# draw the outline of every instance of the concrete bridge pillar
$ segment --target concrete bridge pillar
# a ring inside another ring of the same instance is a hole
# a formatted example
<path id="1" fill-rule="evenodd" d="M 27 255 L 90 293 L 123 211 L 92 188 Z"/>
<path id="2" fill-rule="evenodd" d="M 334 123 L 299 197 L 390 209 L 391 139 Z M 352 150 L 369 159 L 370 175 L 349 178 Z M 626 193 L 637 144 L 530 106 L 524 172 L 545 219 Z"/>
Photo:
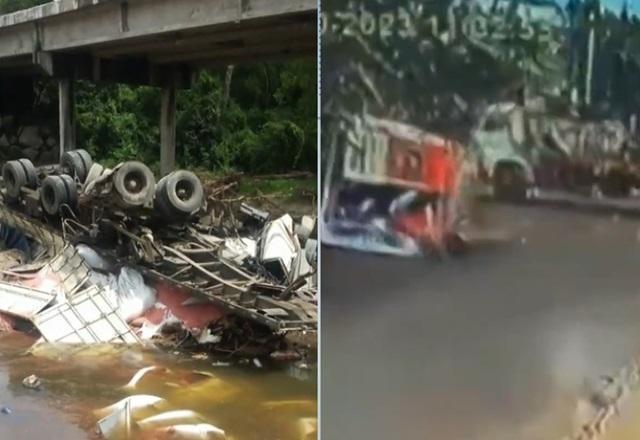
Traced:
<path id="1" fill-rule="evenodd" d="M 73 84 L 73 80 L 69 79 L 61 79 L 58 84 L 59 92 L 59 120 L 60 142 L 60 157 L 66 151 L 72 150 L 76 147 L 75 130 L 75 117 Z"/>
<path id="2" fill-rule="evenodd" d="M 161 172 L 163 176 L 175 170 L 176 158 L 176 108 L 177 88 L 175 82 L 171 82 L 162 86 L 161 111 L 160 129 L 161 141 Z"/>

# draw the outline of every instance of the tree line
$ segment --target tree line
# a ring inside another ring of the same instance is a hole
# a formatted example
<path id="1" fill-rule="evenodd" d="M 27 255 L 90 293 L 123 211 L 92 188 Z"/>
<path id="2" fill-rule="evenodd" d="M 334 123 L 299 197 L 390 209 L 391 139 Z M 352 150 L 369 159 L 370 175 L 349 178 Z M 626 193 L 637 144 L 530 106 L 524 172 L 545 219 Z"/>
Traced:
<path id="1" fill-rule="evenodd" d="M 618 119 L 628 124 L 631 115 L 640 112 L 640 94 L 636 86 L 640 80 L 640 21 L 629 6 L 634 2 L 620 2 L 617 8 L 599 0 L 446 0 L 422 3 L 420 7 L 412 8 L 413 2 L 362 0 L 355 2 L 328 0 L 323 3 L 324 34 L 323 41 L 323 90 L 331 90 L 331 95 L 323 96 L 323 105 L 328 114 L 336 114 L 336 106 L 402 120 L 464 140 L 481 109 L 489 103 L 500 101 L 514 101 L 522 103 L 531 98 L 544 98 L 548 111 L 576 115 L 588 119 Z"/>

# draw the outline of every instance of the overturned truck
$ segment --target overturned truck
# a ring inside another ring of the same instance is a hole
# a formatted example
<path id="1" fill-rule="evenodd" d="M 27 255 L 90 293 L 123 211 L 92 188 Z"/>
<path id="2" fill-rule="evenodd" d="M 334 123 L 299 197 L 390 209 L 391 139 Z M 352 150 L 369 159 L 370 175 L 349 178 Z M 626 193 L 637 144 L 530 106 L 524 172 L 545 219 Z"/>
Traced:
<path id="1" fill-rule="evenodd" d="M 208 345 L 213 350 L 242 354 L 240 348 L 253 346 L 272 354 L 291 352 L 287 334 L 314 334 L 317 328 L 316 247 L 313 219 L 305 218 L 298 226 L 288 214 L 272 221 L 267 213 L 247 205 L 234 206 L 207 195 L 200 180 L 194 173 L 182 170 L 174 172 L 157 181 L 149 168 L 141 162 L 125 162 L 109 170 L 95 162 L 85 150 L 64 152 L 60 164 L 36 168 L 27 158 L 8 162 L 2 167 L 3 201 L 0 205 L 0 223 L 29 237 L 33 242 L 27 264 L 3 267 L 5 276 L 0 288 L 0 312 L 32 321 L 45 339 L 54 342 L 130 342 L 158 336 L 166 329 L 179 322 L 194 343 Z M 44 296 L 32 289 L 39 301 L 25 312 L 16 313 L 16 298 L 24 298 L 24 289 L 16 294 L 16 285 L 27 279 L 36 279 L 44 272 L 54 277 L 57 289 Z M 154 298 L 133 298 L 146 306 L 136 311 L 122 310 L 124 300 L 116 293 L 124 278 L 130 296 L 141 290 L 153 291 Z M 63 335 L 58 331 L 48 332 L 42 325 L 47 316 L 61 319 L 69 330 Z M 91 304 L 96 320 L 86 319 L 78 310 L 84 304 Z M 190 307 L 201 315 L 209 309 L 209 315 L 199 317 L 194 325 L 185 309 Z M 68 313 L 77 316 L 78 320 L 68 318 Z M 129 331 L 139 324 L 138 331 Z"/>

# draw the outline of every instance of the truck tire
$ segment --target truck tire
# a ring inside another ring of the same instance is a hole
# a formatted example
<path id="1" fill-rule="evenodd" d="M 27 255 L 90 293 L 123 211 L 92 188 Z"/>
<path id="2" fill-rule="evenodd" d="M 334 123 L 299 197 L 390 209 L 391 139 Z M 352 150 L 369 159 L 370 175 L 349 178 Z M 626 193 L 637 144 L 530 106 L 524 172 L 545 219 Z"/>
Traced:
<path id="1" fill-rule="evenodd" d="M 65 175 L 60 176 L 64 183 L 67 193 L 67 204 L 72 208 L 76 208 L 78 203 L 78 192 L 76 182 L 71 176 Z"/>
<path id="2" fill-rule="evenodd" d="M 71 206 L 72 202 L 71 192 L 66 182 L 71 179 L 68 175 L 66 180 L 63 176 L 49 176 L 43 180 L 40 192 L 40 198 L 42 206 L 45 212 L 50 215 L 55 215 L 59 214 L 62 206 L 67 205 Z"/>
<path id="3" fill-rule="evenodd" d="M 2 174 L 5 186 L 7 190 L 7 194 L 11 199 L 16 199 L 20 196 L 21 188 L 28 184 L 28 179 L 25 171 L 22 165 L 18 161 L 14 160 L 5 163 L 2 169 Z"/>
<path id="4" fill-rule="evenodd" d="M 527 188 L 527 184 L 524 171 L 521 166 L 514 164 L 499 164 L 496 168 L 493 177 L 493 185 L 494 195 L 498 200 L 518 203 L 526 200 Z"/>
<path id="5" fill-rule="evenodd" d="M 77 149 L 79 150 L 75 150 L 75 152 L 81 159 L 84 165 L 84 169 L 86 170 L 86 174 L 87 176 L 89 172 L 94 163 L 91 156 L 86 150 L 82 149 Z M 80 182 L 83 183 L 85 182 Z"/>
<path id="6" fill-rule="evenodd" d="M 67 174 L 78 179 L 82 184 L 86 180 L 91 164 L 91 158 L 85 150 L 75 150 L 71 151 L 67 151 L 62 155 L 60 163 L 63 173 Z"/>
<path id="7" fill-rule="evenodd" d="M 27 180 L 26 186 L 32 189 L 37 188 L 37 171 L 34 165 L 31 160 L 25 158 L 17 160 L 24 169 Z"/>
<path id="8" fill-rule="evenodd" d="M 152 200 L 156 185 L 155 178 L 152 172 L 145 164 L 135 161 L 130 161 L 123 164 L 116 172 L 113 179 L 115 189 L 123 202 L 127 205 L 133 207 L 138 207 L 143 205 Z"/>
<path id="9" fill-rule="evenodd" d="M 193 173 L 189 171 L 181 170 L 172 173 L 161 179 L 157 186 L 155 202 L 156 209 L 162 214 L 174 217 L 183 217 L 191 215 L 197 212 L 202 206 L 204 199 L 204 192 L 202 184 L 199 178 Z"/>

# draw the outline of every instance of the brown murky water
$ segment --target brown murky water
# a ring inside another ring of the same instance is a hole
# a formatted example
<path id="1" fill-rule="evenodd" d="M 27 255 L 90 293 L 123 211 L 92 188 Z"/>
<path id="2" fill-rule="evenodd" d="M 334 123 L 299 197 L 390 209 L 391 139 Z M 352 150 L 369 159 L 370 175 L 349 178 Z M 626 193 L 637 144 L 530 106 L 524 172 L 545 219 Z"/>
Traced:
<path id="1" fill-rule="evenodd" d="M 257 366 L 253 363 L 230 366 L 218 360 L 193 358 L 150 350 L 126 348 L 98 347 L 71 354 L 69 350 L 44 346 L 28 353 L 33 340 L 21 334 L 6 334 L 0 337 L 0 438 L 75 440 L 101 438 L 96 432 L 97 417 L 93 414 L 94 410 L 110 405 L 132 394 L 150 394 L 166 399 L 173 409 L 192 410 L 202 415 L 205 421 L 226 431 L 228 438 L 240 440 L 302 440 L 300 420 L 316 417 L 316 368 Z M 151 365 L 160 367 L 146 374 L 134 390 L 124 390 L 124 386 L 138 370 Z M 29 390 L 22 385 L 22 379 L 31 374 L 37 375 L 43 382 L 42 390 Z"/>

